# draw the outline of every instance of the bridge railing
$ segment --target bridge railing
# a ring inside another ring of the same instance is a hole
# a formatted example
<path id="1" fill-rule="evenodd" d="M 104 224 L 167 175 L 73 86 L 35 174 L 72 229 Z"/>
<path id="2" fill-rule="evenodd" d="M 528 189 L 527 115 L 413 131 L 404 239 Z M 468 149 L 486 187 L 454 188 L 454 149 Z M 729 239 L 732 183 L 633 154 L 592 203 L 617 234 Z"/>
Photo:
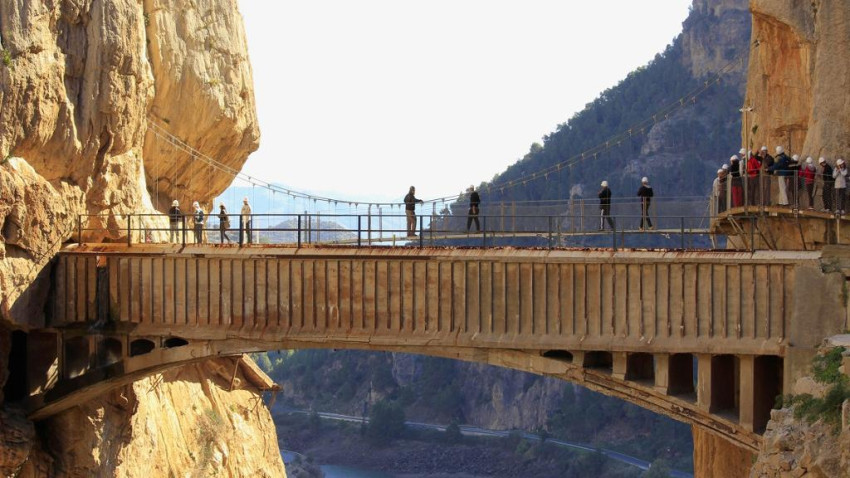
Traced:
<path id="1" fill-rule="evenodd" d="M 415 236 L 408 235 L 406 214 L 330 214 L 325 213 L 229 215 L 229 224 L 223 224 L 216 215 L 206 216 L 203 223 L 195 224 L 192 215 L 183 215 L 172 218 L 165 214 L 81 215 L 78 220 L 77 241 L 82 242 L 125 242 L 129 245 L 147 243 L 175 243 L 179 244 L 212 243 L 240 245 L 276 245 L 300 247 L 305 244 L 326 244 L 354 246 L 402 245 L 504 246 L 554 247 L 561 246 L 602 247 L 648 247 L 692 249 L 718 247 L 708 233 L 710 218 L 705 212 L 707 207 L 704 199 L 682 200 L 659 200 L 651 203 L 647 217 L 641 215 L 642 205 L 638 200 L 612 200 L 609 216 L 604 215 L 599 200 L 583 200 L 566 203 L 500 203 L 483 205 L 478 215 L 454 214 L 447 208 L 440 214 L 419 214 L 415 216 Z"/>
<path id="2" fill-rule="evenodd" d="M 835 188 L 835 181 L 829 171 L 821 167 L 807 170 L 796 168 L 772 172 L 764 169 L 750 172 L 731 172 L 719 173 L 712 186 L 710 201 L 710 213 L 712 217 L 734 208 L 743 208 L 745 214 L 764 214 L 766 207 L 785 207 L 795 210 L 812 210 L 830 212 L 836 212 L 847 209 L 844 198 L 844 190 Z"/>

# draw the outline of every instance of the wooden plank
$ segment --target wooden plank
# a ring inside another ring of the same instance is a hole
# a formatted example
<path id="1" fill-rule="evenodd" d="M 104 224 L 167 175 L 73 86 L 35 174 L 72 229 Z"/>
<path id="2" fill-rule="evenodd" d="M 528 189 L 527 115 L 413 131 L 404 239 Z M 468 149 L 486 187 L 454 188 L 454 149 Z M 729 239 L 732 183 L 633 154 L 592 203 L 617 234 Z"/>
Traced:
<path id="1" fill-rule="evenodd" d="M 681 326 L 681 335 L 687 337 L 695 337 L 699 336 L 697 328 L 697 296 L 698 292 L 697 273 L 697 264 L 685 264 L 683 272 L 683 302 L 682 306 L 683 322 Z"/>
<path id="2" fill-rule="evenodd" d="M 351 263 L 352 269 L 352 279 L 351 288 L 353 329 L 365 329 L 365 325 L 366 275 L 363 261 L 356 260 Z"/>
<path id="3" fill-rule="evenodd" d="M 655 333 L 657 337 L 670 337 L 672 328 L 670 313 L 670 264 L 657 264 L 655 270 L 655 309 L 656 313 L 655 322 Z"/>
<path id="4" fill-rule="evenodd" d="M 641 301 L 642 305 L 641 314 L 641 326 L 640 337 L 644 338 L 648 342 L 658 336 L 657 312 L 656 291 L 657 270 L 655 264 L 647 264 L 641 267 Z"/>
<path id="5" fill-rule="evenodd" d="M 574 291 L 574 314 L 576 334 L 580 337 L 585 337 L 589 334 L 588 327 L 587 298 L 587 264 L 581 263 L 574 266 L 574 281 L 573 285 Z"/>
<path id="6" fill-rule="evenodd" d="M 118 257 L 112 256 L 107 258 L 107 264 L 109 279 L 109 316 L 111 320 L 116 321 L 120 320 L 119 304 L 120 304 L 119 292 L 120 270 L 120 261 Z M 73 304 L 73 264 L 70 260 L 66 269 L 66 301 L 67 321 L 71 322 L 75 320 L 71 311 L 74 311 Z"/>
<path id="7" fill-rule="evenodd" d="M 699 264 L 697 268 L 697 298 L 696 315 L 698 336 L 703 337 L 710 337 L 713 324 L 713 313 L 712 304 L 715 293 L 714 277 L 713 273 L 714 266 L 711 264 Z"/>
<path id="8" fill-rule="evenodd" d="M 401 331 L 401 316 L 402 290 L 401 263 L 397 260 L 393 260 L 388 263 L 387 293 L 388 297 L 389 323 L 389 329 L 395 331 Z"/>
<path id="9" fill-rule="evenodd" d="M 141 268 L 140 272 L 141 276 L 140 291 L 143 298 L 141 312 L 139 319 L 139 323 L 151 324 L 154 306 L 153 297 L 154 290 L 153 279 L 153 264 L 154 258 L 150 257 L 144 257 L 141 262 Z"/>
<path id="10" fill-rule="evenodd" d="M 120 320 L 126 322 L 130 322 L 130 292 L 131 288 L 130 279 L 130 266 L 129 259 L 125 257 L 119 258 L 119 306 Z"/>
<path id="11" fill-rule="evenodd" d="M 302 327 L 306 330 L 315 331 L 317 326 L 315 279 L 316 260 L 304 260 L 302 263 L 302 290 L 303 298 L 302 302 L 303 308 L 303 323 Z"/>
<path id="12" fill-rule="evenodd" d="M 585 280 L 586 280 L 585 295 L 585 310 L 587 318 L 587 335 L 590 337 L 602 337 L 602 327 L 603 321 L 601 292 L 602 294 L 602 265 L 598 263 L 591 263 L 586 265 Z"/>
<path id="13" fill-rule="evenodd" d="M 518 332 L 520 335 L 525 334 L 533 334 L 533 327 L 534 297 L 533 292 L 534 290 L 532 264 L 528 263 L 520 263 L 519 268 L 519 296 L 520 300 L 519 307 L 519 321 Z"/>
<path id="14" fill-rule="evenodd" d="M 616 269 L 614 264 L 601 264 L 600 276 L 601 275 L 600 309 L 601 318 L 600 337 L 606 337 L 611 338 L 615 336 L 616 324 L 616 305 L 615 282 Z"/>
<path id="15" fill-rule="evenodd" d="M 231 327 L 233 324 L 233 313 L 235 297 L 234 296 L 234 284 L 235 280 L 233 272 L 234 260 L 230 259 L 222 259 L 220 266 L 220 289 L 221 293 L 220 312 L 220 325 L 224 327 Z"/>
<path id="16" fill-rule="evenodd" d="M 55 293 L 53 299 L 53 317 L 50 325 L 63 325 L 69 321 L 67 312 L 68 296 L 67 286 L 68 280 L 70 256 L 60 256 L 56 268 L 56 276 Z"/>
<path id="17" fill-rule="evenodd" d="M 470 261 L 466 263 L 464 280 L 465 284 L 465 304 L 464 331 L 475 333 L 479 333 L 481 329 L 481 315 L 480 310 L 481 290 L 480 292 L 481 282 L 479 277 L 480 273 L 480 266 L 478 261 Z"/>
<path id="18" fill-rule="evenodd" d="M 89 256 L 90 257 L 86 257 L 85 264 L 87 279 L 86 307 L 87 309 L 86 314 L 87 320 L 97 320 L 97 258 Z M 147 297 L 151 297 L 148 294 Z"/>
<path id="19" fill-rule="evenodd" d="M 451 262 L 447 261 L 443 261 L 439 263 L 439 294 L 437 299 L 439 306 L 437 332 L 446 332 L 451 330 L 453 315 L 453 301 L 452 278 L 453 270 Z"/>
<path id="20" fill-rule="evenodd" d="M 221 260 L 217 258 L 210 258 L 207 263 L 208 271 L 209 308 L 208 319 L 205 323 L 211 327 L 216 327 L 222 325 L 221 314 L 222 289 L 221 278 Z"/>
<path id="21" fill-rule="evenodd" d="M 313 270 L 313 279 L 314 313 L 314 323 L 317 330 L 327 330 L 328 322 L 327 284 L 327 260 L 315 260 Z"/>
<path id="22" fill-rule="evenodd" d="M 199 259 L 195 258 L 187 259 L 186 266 L 186 323 L 191 326 L 197 326 L 198 322 L 198 282 L 197 271 Z"/>
<path id="23" fill-rule="evenodd" d="M 466 266 L 468 264 L 464 261 L 456 261 L 452 263 L 452 293 L 451 297 L 452 305 L 452 313 L 451 331 L 467 332 L 468 328 L 466 305 Z"/>
<path id="24" fill-rule="evenodd" d="M 756 313 L 756 296 L 757 292 L 755 274 L 755 266 L 750 264 L 741 265 L 741 307 L 737 322 L 733 325 L 734 329 L 732 337 L 739 339 L 743 337 L 745 328 L 747 323 L 751 325 L 755 323 Z"/>
<path id="25" fill-rule="evenodd" d="M 287 259 L 279 260 L 278 269 L 279 291 L 279 323 L 281 328 L 285 330 L 291 329 L 295 324 L 293 293 L 294 284 L 292 280 L 292 274 L 293 262 Z"/>
<path id="26" fill-rule="evenodd" d="M 363 262 L 363 272 L 364 276 L 362 293 L 363 297 L 363 328 L 369 332 L 373 332 L 377 329 L 376 318 L 377 270 L 377 265 L 376 261 L 368 260 Z"/>
<path id="27" fill-rule="evenodd" d="M 339 261 L 333 260 L 326 261 L 326 275 L 325 279 L 326 289 L 326 305 L 327 329 L 332 330 L 338 330 L 341 328 L 340 317 L 340 282 Z"/>
<path id="28" fill-rule="evenodd" d="M 256 326 L 256 295 L 257 291 L 256 274 L 256 261 L 252 259 L 244 259 L 240 261 L 241 263 L 241 275 L 242 292 L 241 303 L 244 305 L 240 308 L 242 313 L 241 320 L 241 328 L 252 329 Z"/>
<path id="29" fill-rule="evenodd" d="M 498 334 L 503 334 L 507 333 L 507 309 L 506 292 L 507 288 L 506 269 L 505 264 L 501 262 L 492 262 L 492 299 L 493 333 Z"/>
<path id="30" fill-rule="evenodd" d="M 432 332 L 438 330 L 439 326 L 440 308 L 440 264 L 436 262 L 426 262 L 425 278 L 426 286 L 425 303 L 426 311 L 424 329 L 425 332 Z"/>
<path id="31" fill-rule="evenodd" d="M 387 261 L 382 260 L 376 262 L 376 274 L 375 283 L 376 289 L 375 302 L 376 330 L 386 330 L 390 328 L 389 309 L 389 292 L 388 288 L 389 272 L 389 265 Z"/>
<path id="32" fill-rule="evenodd" d="M 479 327 L 477 332 L 487 334 L 492 334 L 494 330 L 493 315 L 493 281 L 492 262 L 486 261 L 480 263 L 478 276 L 479 278 L 479 308 L 478 312 L 479 318 Z"/>
<path id="33" fill-rule="evenodd" d="M 401 325 L 400 329 L 409 332 L 415 330 L 414 316 L 415 318 L 416 289 L 414 279 L 414 269 L 415 263 L 410 261 L 401 262 L 401 289 L 400 293 L 401 299 L 401 314 L 400 319 Z"/>
<path id="34" fill-rule="evenodd" d="M 563 335 L 576 336 L 575 309 L 575 264 L 561 264 L 559 267 L 560 283 L 559 290 L 559 295 L 561 299 L 561 332 Z"/>
<path id="35" fill-rule="evenodd" d="M 534 263 L 532 266 L 532 285 L 531 289 L 532 303 L 532 312 L 531 333 L 535 335 L 541 335 L 546 333 L 547 327 L 547 308 L 548 304 L 547 297 L 547 283 L 546 264 L 540 263 Z"/>
<path id="36" fill-rule="evenodd" d="M 84 319 L 79 316 L 77 304 L 79 300 L 79 282 L 77 278 L 79 271 L 77 264 L 80 260 L 80 256 L 74 256 L 69 258 L 66 276 L 67 304 L 65 308 L 71 322 L 80 322 Z M 116 293 L 116 304 L 120 303 L 120 295 Z"/>
<path id="37" fill-rule="evenodd" d="M 669 312 L 670 330 L 671 336 L 680 337 L 684 336 L 685 316 L 685 306 L 684 302 L 685 298 L 685 288 L 684 284 L 685 268 L 684 264 L 671 264 L 669 267 Z"/>
<path id="38" fill-rule="evenodd" d="M 279 266 L 280 260 L 276 258 L 266 260 L 266 307 L 265 309 L 267 326 L 274 328 L 280 328 L 280 317 L 281 313 L 279 303 L 280 298 L 279 281 Z"/>
<path id="39" fill-rule="evenodd" d="M 353 317 L 352 308 L 353 304 L 352 287 L 352 265 L 350 260 L 345 260 L 339 262 L 339 327 L 346 331 L 351 331 L 353 324 Z"/>
<path id="40" fill-rule="evenodd" d="M 626 267 L 628 278 L 628 289 L 627 312 L 628 321 L 627 330 L 627 335 L 631 337 L 640 338 L 643 334 L 642 299 L 643 299 L 642 290 L 642 264 L 631 264 Z"/>
<path id="41" fill-rule="evenodd" d="M 520 333 L 520 306 L 521 299 L 519 266 L 515 263 L 505 263 L 505 279 L 506 285 L 505 289 L 506 315 L 506 331 L 508 335 L 516 335 Z"/>
<path id="42" fill-rule="evenodd" d="M 180 257 L 174 260 L 175 264 L 174 280 L 175 286 L 175 324 L 180 325 L 184 325 L 188 322 L 186 316 L 187 310 L 187 278 L 186 274 L 187 266 L 187 259 Z M 124 280 L 122 272 L 122 281 Z"/>
<path id="43" fill-rule="evenodd" d="M 255 289 L 254 324 L 254 328 L 266 329 L 269 325 L 268 308 L 268 297 L 269 293 L 268 284 L 268 259 L 261 259 L 254 262 L 255 266 Z"/>
<path id="44" fill-rule="evenodd" d="M 159 325 L 166 323 L 166 308 L 170 305 L 165 296 L 165 259 L 161 257 L 152 258 L 151 269 L 152 297 L 152 306 L 151 323 Z"/>
<path id="45" fill-rule="evenodd" d="M 629 277 L 626 264 L 614 264 L 615 277 L 614 284 L 614 296 L 615 326 L 614 333 L 616 337 L 627 337 L 629 333 L 628 323 Z"/>
<path id="46" fill-rule="evenodd" d="M 132 323 L 138 323 L 141 312 L 142 303 L 140 282 L 141 264 L 141 258 L 137 257 L 128 257 L 128 267 L 129 311 L 128 321 Z"/>

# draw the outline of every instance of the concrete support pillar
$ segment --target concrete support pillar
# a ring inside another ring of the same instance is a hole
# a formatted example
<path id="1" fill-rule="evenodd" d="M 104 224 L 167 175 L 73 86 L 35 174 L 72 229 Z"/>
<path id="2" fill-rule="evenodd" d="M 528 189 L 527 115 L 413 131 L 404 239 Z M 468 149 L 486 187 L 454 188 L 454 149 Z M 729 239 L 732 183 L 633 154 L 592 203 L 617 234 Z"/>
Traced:
<path id="1" fill-rule="evenodd" d="M 697 404 L 699 408 L 705 411 L 709 411 L 711 407 L 712 387 L 712 368 L 711 363 L 712 356 L 709 354 L 698 354 L 697 381 Z"/>
<path id="2" fill-rule="evenodd" d="M 654 354 L 654 387 L 656 391 L 665 395 L 669 394 L 670 374 L 670 354 Z"/>
<path id="3" fill-rule="evenodd" d="M 748 355 L 739 357 L 739 368 L 740 372 L 739 379 L 739 424 L 750 431 L 754 431 L 755 392 L 755 382 L 761 378 L 756 376 L 755 365 L 755 357 Z"/>
<path id="4" fill-rule="evenodd" d="M 628 354 L 625 352 L 613 352 L 612 355 L 613 362 L 612 367 L 612 376 L 617 379 L 625 380 L 627 374 L 628 364 Z"/>

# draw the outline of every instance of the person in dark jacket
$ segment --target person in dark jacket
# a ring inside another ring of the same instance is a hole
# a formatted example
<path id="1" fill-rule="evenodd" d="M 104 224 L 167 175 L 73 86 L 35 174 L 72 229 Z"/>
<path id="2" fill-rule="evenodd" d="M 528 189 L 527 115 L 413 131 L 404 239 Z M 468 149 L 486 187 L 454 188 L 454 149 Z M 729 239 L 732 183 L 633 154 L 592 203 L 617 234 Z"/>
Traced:
<path id="1" fill-rule="evenodd" d="M 761 196 L 760 199 L 760 205 L 769 205 L 771 202 L 771 193 L 770 178 L 768 170 L 774 163 L 774 158 L 770 155 L 769 155 L 767 146 L 762 146 L 759 153 L 759 157 L 761 164 L 761 168 L 759 178 Z"/>
<path id="2" fill-rule="evenodd" d="M 479 193 L 475 190 L 474 186 L 470 186 L 468 190 L 470 192 L 469 199 L 469 207 L 467 223 L 466 227 L 467 233 L 470 231 L 470 228 L 473 221 L 474 220 L 476 227 L 476 231 L 480 233 L 480 225 L 478 217 L 479 213 L 480 198 Z"/>
<path id="3" fill-rule="evenodd" d="M 611 196 L 612 194 L 607 181 L 601 181 L 601 188 L 598 194 L 598 197 L 600 201 L 600 222 L 599 231 L 604 230 L 604 224 L 606 221 L 612 230 L 614 229 L 614 222 L 610 215 L 611 207 Z"/>
<path id="4" fill-rule="evenodd" d="M 729 174 L 731 178 L 731 203 L 732 207 L 739 207 L 743 205 L 743 189 L 740 159 L 738 155 L 732 155 L 730 158 Z M 746 151 L 742 149 L 743 153 Z"/>
<path id="5" fill-rule="evenodd" d="M 205 216 L 204 212 L 197 201 L 193 203 L 194 210 L 192 219 L 193 219 L 195 242 L 199 244 L 204 242 L 204 226 Z"/>
<path id="6" fill-rule="evenodd" d="M 787 183 L 786 176 L 793 174 L 790 168 L 790 158 L 786 155 L 782 146 L 777 146 L 776 151 L 777 155 L 774 164 L 768 168 L 769 172 L 776 176 L 778 187 L 778 204 L 781 206 L 788 206 L 789 204 L 786 187 Z"/>
<path id="7" fill-rule="evenodd" d="M 641 215 L 640 230 L 644 230 L 646 225 L 649 229 L 654 229 L 649 214 L 651 199 L 654 195 L 652 187 L 650 185 L 647 177 L 643 177 L 641 181 L 641 186 L 638 191 L 637 196 L 641 198 Z"/>
<path id="8" fill-rule="evenodd" d="M 425 202 L 415 197 L 415 187 L 411 186 L 408 193 L 404 199 L 407 224 L 407 237 L 416 237 L 415 230 L 416 232 L 416 222 L 415 207 L 416 203 L 423 203 Z"/>
<path id="9" fill-rule="evenodd" d="M 230 227 L 230 220 L 224 203 L 220 203 L 220 211 L 218 215 L 219 219 L 220 241 L 222 244 L 225 240 L 229 243 L 232 242 L 228 236 L 227 231 Z"/>
<path id="10" fill-rule="evenodd" d="M 820 157 L 818 161 L 822 169 L 820 175 L 822 179 L 822 203 L 824 211 L 831 212 L 833 207 L 834 187 L 833 168 L 824 157 Z"/>
<path id="11" fill-rule="evenodd" d="M 179 202 L 176 200 L 174 200 L 171 207 L 168 212 L 169 216 L 170 232 L 170 241 L 175 243 L 180 242 L 179 232 L 180 228 L 180 224 L 182 220 L 182 212 L 179 207 Z"/>

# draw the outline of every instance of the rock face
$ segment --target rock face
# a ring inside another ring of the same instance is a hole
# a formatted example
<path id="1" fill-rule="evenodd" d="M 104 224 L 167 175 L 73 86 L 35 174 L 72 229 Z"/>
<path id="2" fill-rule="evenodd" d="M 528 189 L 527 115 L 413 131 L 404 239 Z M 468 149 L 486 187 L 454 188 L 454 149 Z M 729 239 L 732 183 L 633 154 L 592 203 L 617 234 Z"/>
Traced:
<path id="1" fill-rule="evenodd" d="M 117 240 L 125 233 L 128 214 L 162 213 L 175 198 L 185 205 L 197 199 L 209 210 L 211 200 L 225 189 L 259 141 L 252 78 L 242 20 L 234 0 L 179 1 L 175 0 L 5 0 L 0 3 L 0 386 L 5 382 L 10 329 L 42 328 L 50 273 L 49 262 L 64 242 L 78 233 L 78 224 L 97 229 L 84 235 Z M 182 475 L 197 470 L 202 463 L 243 476 L 284 475 L 268 414 L 255 392 L 233 392 L 232 397 L 203 376 L 210 370 L 198 366 L 126 387 L 98 403 L 90 403 L 39 425 L 43 448 L 32 448 L 32 425 L 13 410 L 0 411 L 0 474 L 7 476 L 23 465 L 30 476 L 59 475 L 88 476 L 106 469 L 119 476 L 137 476 L 155 468 L 155 476 Z M 164 217 L 137 218 L 133 224 L 164 224 Z M 187 144 L 202 155 L 187 153 Z"/>
<path id="2" fill-rule="evenodd" d="M 802 2 L 790 0 L 751 0 L 753 18 L 752 37 L 755 46 L 750 57 L 746 99 L 746 103 L 754 108 L 749 124 L 743 131 L 744 139 L 754 146 L 768 145 L 772 152 L 774 146 L 781 145 L 791 152 L 814 157 L 824 156 L 832 160 L 847 154 L 850 141 L 847 131 L 850 124 L 850 106 L 843 100 L 847 90 L 846 79 L 850 71 L 850 60 L 845 53 L 850 41 L 850 7 L 844 2 L 817 0 Z"/>
<path id="3" fill-rule="evenodd" d="M 286 475 L 277 442 L 274 424 L 250 374 L 237 373 L 233 391 L 229 390 L 236 359 L 227 358 L 191 365 L 149 377 L 113 391 L 103 398 L 91 401 L 37 424 L 44 448 L 53 459 L 30 460 L 23 465 L 20 476 L 111 476 L 134 477 L 167 476 L 209 476 L 280 477 Z"/>
<path id="4" fill-rule="evenodd" d="M 0 201 L 3 241 L 23 249 L 0 257 L 2 320 L 29 326 L 32 318 L 11 317 L 9 311 L 33 279 L 32 271 L 38 271 L 77 227 L 78 214 L 101 214 L 87 223 L 104 231 L 90 234 L 118 238 L 126 227 L 126 214 L 163 212 L 174 198 L 184 203 L 197 200 L 206 205 L 224 189 L 258 143 L 259 133 L 256 119 L 252 79 L 243 26 L 234 1 L 224 0 L 185 3 L 174 0 L 59 1 L 11 0 L 0 3 L 0 161 L 0 187 L 4 188 Z M 174 145 L 176 138 L 222 164 L 215 167 Z"/>

